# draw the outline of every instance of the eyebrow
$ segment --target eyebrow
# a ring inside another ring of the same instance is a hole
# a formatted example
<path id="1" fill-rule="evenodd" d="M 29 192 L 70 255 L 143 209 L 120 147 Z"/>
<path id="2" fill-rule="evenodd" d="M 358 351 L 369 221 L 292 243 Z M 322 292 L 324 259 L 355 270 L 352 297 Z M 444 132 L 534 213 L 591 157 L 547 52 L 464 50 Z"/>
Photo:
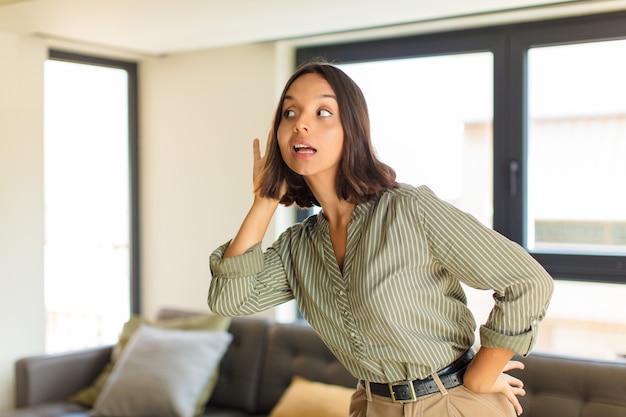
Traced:
<path id="1" fill-rule="evenodd" d="M 319 98 L 331 98 L 337 101 L 337 97 L 333 94 L 322 94 L 316 97 Z M 293 96 L 289 95 L 285 95 L 283 100 L 295 100 L 295 98 Z"/>

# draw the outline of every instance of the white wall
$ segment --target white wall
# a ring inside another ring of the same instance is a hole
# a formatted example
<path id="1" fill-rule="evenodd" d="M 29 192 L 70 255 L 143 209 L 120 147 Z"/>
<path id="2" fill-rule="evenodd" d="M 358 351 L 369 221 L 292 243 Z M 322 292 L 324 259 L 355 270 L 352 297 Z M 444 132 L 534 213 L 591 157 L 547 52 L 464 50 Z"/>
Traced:
<path id="1" fill-rule="evenodd" d="M 234 236 L 252 201 L 252 139 L 257 136 L 265 142 L 275 104 L 276 52 L 273 44 L 261 44 L 180 54 L 144 62 L 140 66 L 140 168 L 142 312 L 151 317 L 163 306 L 208 310 L 206 300 L 210 277 L 207 261 L 212 250 Z"/>
<path id="2" fill-rule="evenodd" d="M 47 52 L 40 39 L 0 33 L 0 328 L 2 332 L 0 347 L 0 411 L 11 408 L 14 400 L 13 378 L 15 361 L 21 356 L 43 352 L 44 342 L 43 259 L 43 65 Z"/>

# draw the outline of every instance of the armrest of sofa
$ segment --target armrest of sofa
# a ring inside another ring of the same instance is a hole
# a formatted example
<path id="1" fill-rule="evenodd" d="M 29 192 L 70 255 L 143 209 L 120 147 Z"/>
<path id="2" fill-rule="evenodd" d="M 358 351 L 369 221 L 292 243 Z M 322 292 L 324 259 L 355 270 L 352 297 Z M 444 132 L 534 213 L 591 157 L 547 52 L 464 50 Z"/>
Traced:
<path id="1" fill-rule="evenodd" d="M 17 361 L 15 365 L 16 407 L 27 407 L 47 402 L 66 401 L 68 397 L 93 382 L 103 368 L 110 360 L 112 345 L 57 354 L 48 354 L 26 357 Z"/>

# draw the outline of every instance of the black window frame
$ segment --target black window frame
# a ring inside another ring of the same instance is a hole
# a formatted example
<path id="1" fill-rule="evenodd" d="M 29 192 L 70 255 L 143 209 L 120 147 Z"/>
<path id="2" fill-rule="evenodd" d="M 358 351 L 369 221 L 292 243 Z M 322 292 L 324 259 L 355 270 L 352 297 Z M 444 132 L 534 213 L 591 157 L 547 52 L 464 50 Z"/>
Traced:
<path id="1" fill-rule="evenodd" d="M 526 239 L 525 229 L 527 192 L 526 176 L 527 166 L 527 129 L 526 100 L 527 74 L 526 69 L 528 49 L 535 47 L 621 39 L 626 39 L 626 11 L 494 26 L 446 32 L 372 40 L 301 47 L 296 49 L 296 65 L 311 59 L 322 58 L 339 64 L 489 51 L 493 53 L 494 73 L 493 159 L 493 229 L 524 246 Z M 579 254 L 531 253 L 555 279 L 626 284 L 626 256 Z"/>
<path id="2" fill-rule="evenodd" d="M 119 60 L 75 53 L 50 48 L 48 52 L 48 59 L 53 60 L 121 69 L 127 72 L 128 78 L 128 133 L 129 167 L 129 200 L 130 228 L 129 232 L 130 242 L 130 266 L 129 277 L 131 314 L 140 315 L 140 241 L 139 218 L 139 153 L 138 145 L 139 141 L 138 112 L 138 66 L 136 62 Z"/>

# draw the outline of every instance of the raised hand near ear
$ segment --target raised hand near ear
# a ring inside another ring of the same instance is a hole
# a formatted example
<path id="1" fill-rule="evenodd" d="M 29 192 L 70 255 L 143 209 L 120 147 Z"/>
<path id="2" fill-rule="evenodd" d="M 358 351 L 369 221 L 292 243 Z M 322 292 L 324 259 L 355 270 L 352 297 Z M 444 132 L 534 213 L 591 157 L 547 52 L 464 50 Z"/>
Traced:
<path id="1" fill-rule="evenodd" d="M 257 189 L 257 182 L 265 161 L 265 158 L 261 156 L 260 147 L 260 141 L 258 138 L 254 138 L 253 143 L 253 182 L 255 189 L 255 194 L 257 194 L 256 187 Z"/>
<path id="2" fill-rule="evenodd" d="M 255 189 L 255 197 L 259 198 L 263 198 L 258 193 L 257 187 L 260 180 L 261 173 L 265 164 L 265 163 L 269 148 L 269 143 L 263 156 L 261 156 L 260 147 L 260 142 L 258 138 L 253 139 L 253 181 Z M 285 181 L 283 181 L 279 193 L 281 198 L 287 191 L 287 185 Z M 281 200 L 279 198 L 275 200 Z"/>
<path id="3" fill-rule="evenodd" d="M 261 242 L 266 232 L 272 217 L 279 203 L 278 199 L 260 197 L 256 186 L 262 172 L 265 162 L 265 157 L 261 157 L 259 138 L 253 139 L 253 179 L 255 186 L 255 197 L 253 203 L 238 232 L 224 252 L 223 258 L 240 255 L 257 243 Z"/>

